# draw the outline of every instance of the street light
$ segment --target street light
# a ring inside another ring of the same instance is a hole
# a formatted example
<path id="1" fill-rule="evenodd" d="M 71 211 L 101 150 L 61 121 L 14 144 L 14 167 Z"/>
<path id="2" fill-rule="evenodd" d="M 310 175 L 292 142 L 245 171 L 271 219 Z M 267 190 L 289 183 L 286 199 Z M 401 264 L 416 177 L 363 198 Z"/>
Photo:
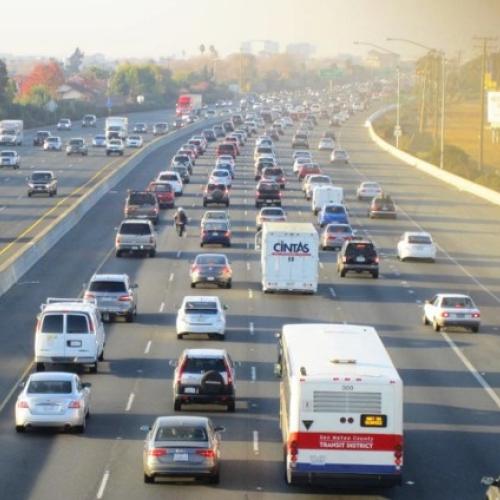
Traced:
<path id="1" fill-rule="evenodd" d="M 441 61 L 441 78 L 442 82 L 441 97 L 441 109 L 440 132 L 440 160 L 439 165 L 442 170 L 444 167 L 444 141 L 445 119 L 445 81 L 446 75 L 445 66 L 446 62 L 445 55 L 444 51 L 435 49 L 427 46 L 418 42 L 404 38 L 393 38 L 389 37 L 385 39 L 388 41 L 396 41 L 408 43 L 425 49 L 431 52 L 435 52 L 440 55 Z"/>
<path id="2" fill-rule="evenodd" d="M 395 137 L 396 141 L 396 148 L 400 149 L 399 148 L 399 139 L 401 135 L 400 118 L 400 73 L 399 62 L 400 54 L 381 46 L 368 42 L 356 40 L 357 41 L 352 42 L 357 45 L 361 45 L 370 46 L 396 56 L 398 57 L 398 64 L 396 69 L 397 79 L 397 94 L 396 117 L 396 124 L 394 132 Z"/>

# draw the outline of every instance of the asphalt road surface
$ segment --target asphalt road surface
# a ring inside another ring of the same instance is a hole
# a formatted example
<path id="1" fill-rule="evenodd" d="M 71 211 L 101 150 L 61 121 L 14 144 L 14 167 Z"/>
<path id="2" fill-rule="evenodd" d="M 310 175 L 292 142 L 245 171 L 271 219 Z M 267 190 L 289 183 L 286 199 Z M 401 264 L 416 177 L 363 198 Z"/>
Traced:
<path id="1" fill-rule="evenodd" d="M 236 176 L 231 195 L 232 247 L 224 250 L 233 265 L 233 290 L 197 289 L 196 294 L 217 294 L 229 307 L 225 342 L 193 337 L 177 341 L 175 334 L 175 314 L 183 296 L 194 293 L 189 287 L 188 268 L 199 249 L 199 222 L 203 213 L 201 190 L 214 163 L 213 144 L 199 161 L 185 195 L 176 201 L 186 209 L 191 220 L 186 237 L 178 238 L 172 228 L 172 210 L 162 212 L 157 258 L 115 258 L 113 251 L 114 229 L 120 221 L 127 188 L 143 188 L 182 142 L 174 143 L 151 154 L 110 193 L 15 286 L 0 299 L 1 336 L 0 391 L 0 481 L 3 498 L 16 499 L 227 499 L 342 498 L 445 499 L 482 499 L 481 476 L 498 476 L 500 460 L 500 414 L 499 331 L 500 274 L 498 262 L 500 208 L 443 184 L 391 158 L 372 144 L 363 125 L 366 114 L 359 114 L 337 131 L 341 144 L 351 155 L 351 165 L 330 165 L 326 151 L 313 153 L 336 183 L 344 187 L 353 227 L 373 237 L 381 254 L 381 276 L 378 280 L 356 275 L 340 279 L 335 270 L 335 252 L 321 252 L 320 287 L 316 296 L 276 294 L 264 296 L 260 290 L 259 254 L 253 250 L 255 220 L 252 139 L 238 158 Z M 274 333 L 285 323 L 318 321 L 368 324 L 377 328 L 404 381 L 405 462 L 403 486 L 386 490 L 350 491 L 288 487 L 283 478 L 281 435 L 278 426 L 278 382 L 272 374 L 276 354 Z M 72 297 L 80 295 L 83 283 L 96 271 L 128 273 L 139 286 L 139 312 L 136 324 L 118 322 L 107 325 L 108 341 L 98 375 L 83 374 L 83 379 L 92 383 L 92 417 L 84 435 L 49 432 L 14 433 L 14 422 L 15 384 L 29 367 L 33 357 L 33 326 L 40 305 L 47 296 Z M 142 433 L 139 426 L 152 423 L 156 416 L 173 414 L 171 361 L 186 347 L 226 347 L 237 364 L 237 410 L 233 415 L 211 407 L 183 411 L 209 415 L 217 425 L 224 425 L 221 483 L 217 487 L 186 482 L 144 484 L 142 479 Z M 481 309 L 483 325 L 479 335 L 461 331 L 435 332 L 421 323 L 423 301 L 439 291 L 470 293 Z M 402 232 L 420 227 L 431 232 L 440 247 L 436 263 L 399 263 L 394 249 Z M 378 180 L 398 203 L 398 220 L 368 220 L 366 203 L 356 202 L 354 194 L 360 180 Z M 283 202 L 291 221 L 315 221 L 291 170 L 290 130 L 279 144 L 280 157 L 289 179 Z M 321 121 L 314 133 L 313 148 L 327 123 Z"/>

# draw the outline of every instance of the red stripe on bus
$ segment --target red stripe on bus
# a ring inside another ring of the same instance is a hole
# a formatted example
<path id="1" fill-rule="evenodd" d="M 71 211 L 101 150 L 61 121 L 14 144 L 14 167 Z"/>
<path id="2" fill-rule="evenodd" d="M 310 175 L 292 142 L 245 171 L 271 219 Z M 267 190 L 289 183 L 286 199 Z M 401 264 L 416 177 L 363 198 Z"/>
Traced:
<path id="1" fill-rule="evenodd" d="M 394 452 L 396 448 L 401 449 L 403 444 L 403 435 L 386 434 L 336 433 L 295 432 L 297 433 L 290 433 L 288 443 L 295 441 L 298 449 L 317 449 L 341 451 L 351 451 L 355 450 L 364 451 L 390 451 Z"/>

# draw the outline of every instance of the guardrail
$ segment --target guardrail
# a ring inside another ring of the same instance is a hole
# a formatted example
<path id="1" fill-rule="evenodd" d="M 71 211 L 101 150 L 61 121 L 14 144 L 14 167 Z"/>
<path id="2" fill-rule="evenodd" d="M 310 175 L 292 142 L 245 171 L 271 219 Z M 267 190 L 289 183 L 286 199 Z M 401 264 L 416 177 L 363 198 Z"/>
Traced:
<path id="1" fill-rule="evenodd" d="M 435 165 L 424 161 L 410 154 L 400 150 L 387 142 L 377 135 L 373 128 L 372 122 L 384 114 L 394 109 L 396 105 L 391 105 L 377 111 L 367 118 L 365 125 L 368 129 L 370 137 L 380 148 L 407 164 L 413 166 L 419 170 L 461 190 L 470 193 L 494 204 L 500 205 L 500 193 L 442 169 Z"/>
<path id="2" fill-rule="evenodd" d="M 140 163 L 150 153 L 189 133 L 201 125 L 198 122 L 169 134 L 165 137 L 156 138 L 147 146 L 136 152 L 117 167 L 104 176 L 99 182 L 81 196 L 76 203 L 69 207 L 62 213 L 30 242 L 0 265 L 0 297 L 5 293 L 68 232 L 74 227 L 95 204 L 110 190 L 114 187 Z M 216 118 L 204 121 L 205 125 L 210 126 L 217 122 Z"/>

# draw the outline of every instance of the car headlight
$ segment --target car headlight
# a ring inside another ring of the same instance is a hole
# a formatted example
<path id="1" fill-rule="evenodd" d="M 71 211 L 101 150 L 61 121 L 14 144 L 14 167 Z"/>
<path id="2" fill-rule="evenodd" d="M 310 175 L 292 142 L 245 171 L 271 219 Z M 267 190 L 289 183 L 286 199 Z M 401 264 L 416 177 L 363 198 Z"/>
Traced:
<path id="1" fill-rule="evenodd" d="M 34 184 L 30 182 L 29 181 L 28 186 L 31 188 L 35 187 L 34 186 Z"/>

